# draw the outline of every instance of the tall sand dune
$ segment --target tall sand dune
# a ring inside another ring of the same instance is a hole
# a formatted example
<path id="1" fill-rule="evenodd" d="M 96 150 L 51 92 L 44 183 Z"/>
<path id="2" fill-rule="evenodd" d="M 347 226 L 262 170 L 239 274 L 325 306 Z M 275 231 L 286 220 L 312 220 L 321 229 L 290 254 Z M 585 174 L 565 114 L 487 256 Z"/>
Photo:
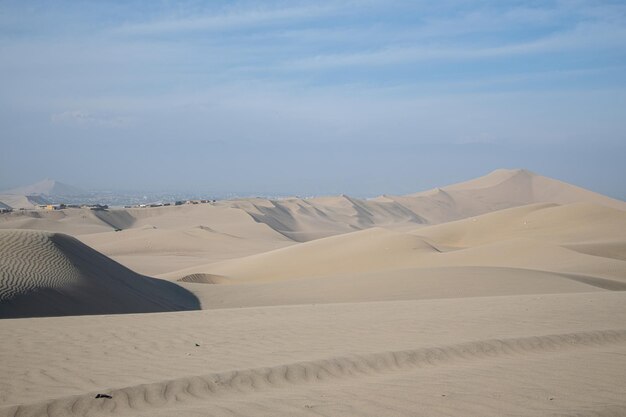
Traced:
<path id="1" fill-rule="evenodd" d="M 139 275 L 67 235 L 37 231 L 0 230 L 0 318 L 94 314 L 108 314 L 186 310 L 199 308 L 198 300 L 189 292 L 172 283 Z"/>
<path id="2" fill-rule="evenodd" d="M 480 200 L 484 203 L 490 203 L 496 205 L 506 204 L 511 205 L 520 205 L 543 202 L 562 204 L 585 202 L 603 205 L 622 210 L 626 208 L 626 203 L 561 181 L 540 175 L 524 169 L 498 169 L 487 175 L 468 181 L 443 187 L 441 190 L 454 197 L 464 198 L 471 197 L 475 200 Z M 412 196 L 420 196 L 427 195 L 433 191 L 413 194 Z"/>
<path id="3" fill-rule="evenodd" d="M 394 201 L 421 215 L 431 224 L 436 224 L 483 214 L 507 208 L 537 203 L 544 203 L 565 204 L 586 202 L 626 211 L 626 203 L 561 181 L 539 175 L 524 169 L 499 169 L 482 177 L 456 184 L 404 196 L 385 196 L 381 198 L 387 201 Z"/>

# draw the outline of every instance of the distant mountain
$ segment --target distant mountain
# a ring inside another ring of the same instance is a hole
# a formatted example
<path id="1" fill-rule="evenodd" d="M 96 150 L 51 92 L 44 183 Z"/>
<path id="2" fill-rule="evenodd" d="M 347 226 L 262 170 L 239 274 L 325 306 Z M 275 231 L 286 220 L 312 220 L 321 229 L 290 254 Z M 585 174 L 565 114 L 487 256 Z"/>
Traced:
<path id="1" fill-rule="evenodd" d="M 37 183 L 5 191 L 1 194 L 23 195 L 30 196 L 38 195 L 53 196 L 78 196 L 87 194 L 85 190 L 54 180 L 46 179 Z"/>

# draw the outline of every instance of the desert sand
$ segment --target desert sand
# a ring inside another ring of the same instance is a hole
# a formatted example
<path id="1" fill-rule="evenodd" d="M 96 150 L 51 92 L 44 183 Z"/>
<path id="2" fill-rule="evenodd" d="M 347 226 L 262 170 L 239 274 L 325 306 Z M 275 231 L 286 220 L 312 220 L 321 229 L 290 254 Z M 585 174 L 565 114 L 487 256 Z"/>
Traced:
<path id="1" fill-rule="evenodd" d="M 207 204 L 135 209 L 36 211 L 13 212 L 0 217 L 0 416 L 404 416 L 626 416 L 626 203 L 523 170 L 498 170 L 482 178 L 411 195 L 358 199 L 346 195 L 305 199 L 239 199 Z"/>

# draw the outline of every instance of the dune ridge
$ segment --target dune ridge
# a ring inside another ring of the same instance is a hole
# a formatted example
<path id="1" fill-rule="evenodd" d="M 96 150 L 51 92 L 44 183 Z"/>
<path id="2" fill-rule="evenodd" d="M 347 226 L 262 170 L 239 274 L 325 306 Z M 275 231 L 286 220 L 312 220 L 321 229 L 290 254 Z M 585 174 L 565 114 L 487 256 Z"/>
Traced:
<path id="1" fill-rule="evenodd" d="M 294 198 L 282 200 L 253 199 L 233 202 L 234 206 L 246 211 L 256 220 L 266 224 L 282 234 L 296 241 L 301 242 L 376 226 L 398 228 L 406 228 L 412 226 L 437 224 L 483 214 L 507 208 L 539 203 L 567 204 L 581 202 L 586 202 L 626 211 L 626 203 L 556 180 L 541 176 L 524 169 L 499 169 L 480 178 L 431 190 L 403 196 L 386 195 L 371 199 L 358 199 L 344 195 L 333 197 L 319 197 L 307 199 Z"/>
<path id="2" fill-rule="evenodd" d="M 626 203 L 524 170 L 497 170 L 481 178 L 418 193 L 401 196 L 386 195 L 370 199 L 360 199 L 345 195 L 325 197 L 272 199 L 258 198 L 237 199 L 205 204 L 147 208 L 117 208 L 104 211 L 94 211 L 86 209 L 68 209 L 51 212 L 41 211 L 16 212 L 0 216 L 0 229 L 35 229 L 71 234 L 108 256 L 141 273 L 151 275 L 165 274 L 186 268 L 261 253 L 295 244 L 376 227 L 403 232 L 476 216 L 504 209 L 534 204 L 549 204 L 566 205 L 583 202 L 625 211 Z M 598 253 L 597 247 L 579 246 L 585 252 Z M 612 244 L 612 252 L 622 253 L 618 244 Z M 196 233 L 198 228 L 210 232 L 203 235 Z"/>

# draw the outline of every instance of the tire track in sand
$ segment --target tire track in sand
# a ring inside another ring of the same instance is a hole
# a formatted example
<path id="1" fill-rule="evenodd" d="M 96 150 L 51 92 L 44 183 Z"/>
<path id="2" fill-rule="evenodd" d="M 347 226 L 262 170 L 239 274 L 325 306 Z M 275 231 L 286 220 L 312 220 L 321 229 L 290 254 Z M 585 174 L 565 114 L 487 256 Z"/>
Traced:
<path id="1" fill-rule="evenodd" d="M 351 378 L 368 377 L 412 370 L 417 368 L 437 366 L 455 362 L 476 361 L 499 357 L 517 357 L 529 354 L 537 354 L 568 350 L 590 348 L 626 342 L 626 329 L 619 329 L 503 339 L 482 340 L 459 344 L 409 350 L 384 352 L 291 363 L 270 367 L 239 370 L 187 377 L 115 389 L 105 392 L 113 397 L 108 400 L 95 399 L 93 393 L 76 396 L 64 397 L 38 403 L 0 408 L 0 417 L 39 417 L 99 415 L 110 415 L 161 408 L 179 404 L 204 401 L 217 396 L 236 395 L 273 389 L 288 388 L 295 385 L 322 383 Z"/>

